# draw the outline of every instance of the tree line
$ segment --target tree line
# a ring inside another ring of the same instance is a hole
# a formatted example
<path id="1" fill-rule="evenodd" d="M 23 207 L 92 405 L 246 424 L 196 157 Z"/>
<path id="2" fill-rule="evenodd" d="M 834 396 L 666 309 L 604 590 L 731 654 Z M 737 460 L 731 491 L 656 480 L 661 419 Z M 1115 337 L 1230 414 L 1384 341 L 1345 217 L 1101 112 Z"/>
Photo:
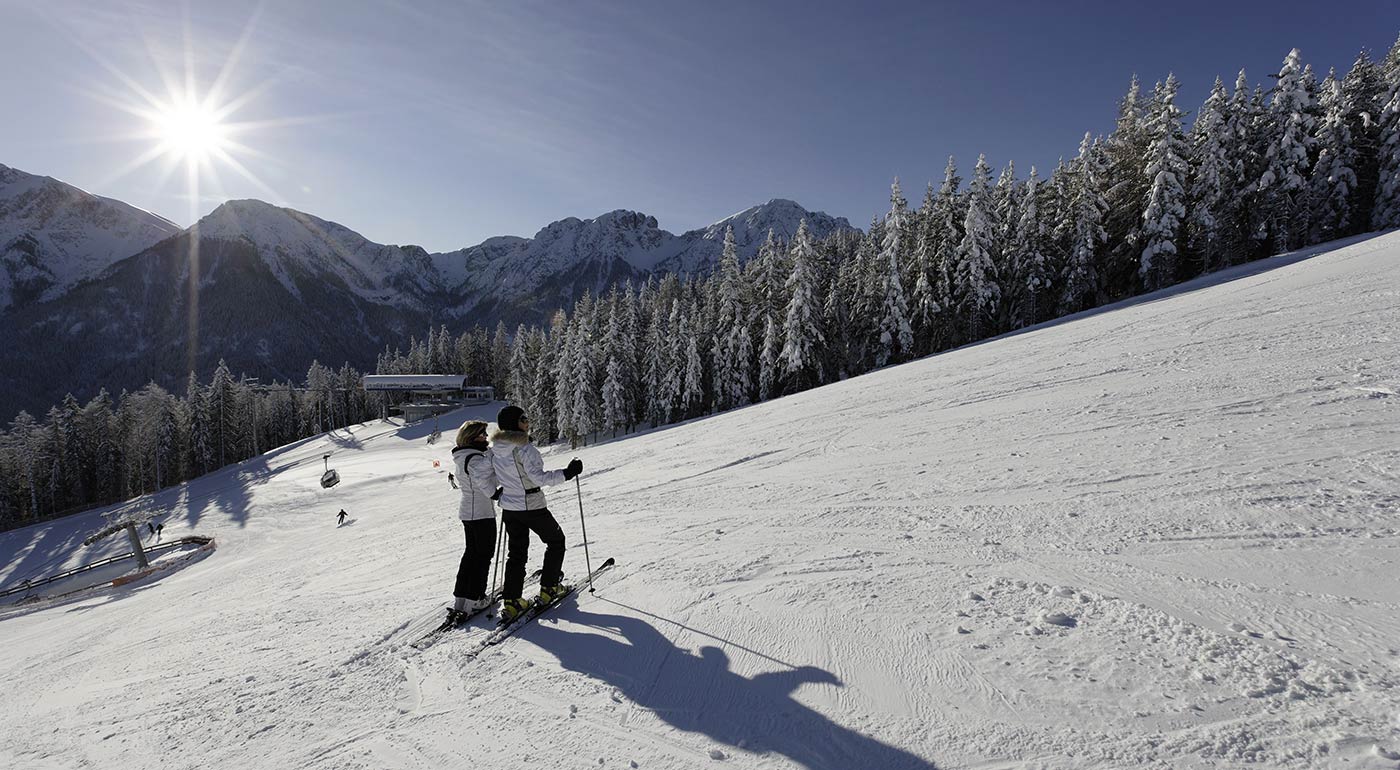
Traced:
<path id="1" fill-rule="evenodd" d="M 652 277 L 640 286 L 615 286 L 602 298 L 586 294 L 568 311 L 559 310 L 547 328 L 521 325 L 513 335 L 503 394 L 530 412 L 537 440 L 584 443 L 597 434 L 615 435 L 763 401 L 1158 289 L 1220 269 L 1339 237 L 1400 226 L 1400 46 L 1400 40 L 1380 64 L 1363 51 L 1345 76 L 1330 71 L 1320 83 L 1295 49 L 1287 55 L 1271 89 L 1251 84 L 1242 70 L 1230 89 L 1218 78 L 1189 128 L 1177 102 L 1178 82 L 1171 74 L 1145 94 L 1135 77 L 1119 106 L 1116 127 L 1105 137 L 1084 136 L 1076 155 L 1043 178 L 1035 167 L 1022 179 L 1011 162 L 997 174 L 979 157 L 966 187 L 951 157 L 940 185 L 927 186 L 921 205 L 912 210 L 896 178 L 888 211 L 863 233 L 841 232 L 815 243 L 804 222 L 789 244 L 770 234 L 755 258 L 741 265 L 731 232 L 726 234 L 720 262 L 709 275 Z"/>

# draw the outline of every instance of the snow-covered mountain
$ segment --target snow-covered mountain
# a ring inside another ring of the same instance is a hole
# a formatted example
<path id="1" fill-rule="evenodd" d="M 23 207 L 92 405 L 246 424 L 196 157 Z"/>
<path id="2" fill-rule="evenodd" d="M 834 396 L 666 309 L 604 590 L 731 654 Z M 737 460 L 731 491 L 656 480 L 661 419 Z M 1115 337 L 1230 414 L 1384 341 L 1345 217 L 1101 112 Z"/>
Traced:
<path id="1" fill-rule="evenodd" d="M 327 281 L 343 282 L 346 288 L 368 302 L 392 305 L 426 312 L 446 289 L 435 259 L 420 247 L 376 244 L 344 226 L 305 213 L 255 200 L 237 200 L 224 203 L 199 222 L 194 230 L 202 241 L 240 242 L 252 248 L 288 292 L 299 298 L 298 276 L 315 276 Z"/>
<path id="2" fill-rule="evenodd" d="M 103 387 L 114 393 L 154 381 L 179 388 L 191 367 L 205 376 L 222 357 L 233 369 L 253 376 L 300 379 L 313 359 L 369 368 L 385 344 L 397 345 L 441 323 L 456 332 L 473 325 L 543 323 L 588 291 L 598 294 L 626 280 L 641 281 L 650 273 L 708 271 L 718 260 L 725 228 L 733 225 L 741 259 L 753 257 L 769 231 L 789 239 L 805 217 L 817 238 L 847 226 L 846 220 L 807 210 L 789 200 L 773 200 L 680 236 L 661 229 L 654 216 L 619 209 L 591 219 L 568 218 L 546 225 L 533 238 L 497 237 L 451 253 L 429 253 L 420 246 L 375 244 L 344 225 L 256 200 L 227 201 L 183 233 L 161 218 L 52 180 L 0 166 L 0 243 L 7 243 L 0 280 L 0 329 L 11 343 L 0 351 L 0 420 L 22 409 L 42 413 L 69 392 L 84 400 Z M 198 257 L 198 290 L 191 304 L 188 279 Z M 277 312 L 247 313 L 249 307 L 277 308 Z"/>
<path id="3" fill-rule="evenodd" d="M 120 259 L 126 258 L 181 230 L 177 225 L 153 214 L 112 199 L 95 195 L 49 177 L 34 175 L 0 164 L 0 313 L 12 306 L 57 297 L 79 282 L 95 276 Z"/>
<path id="4" fill-rule="evenodd" d="M 784 199 L 774 199 L 734 214 L 707 227 L 687 232 L 679 238 L 687 243 L 681 252 L 652 264 L 649 268 L 662 272 L 707 272 L 717 264 L 721 253 L 725 231 L 729 227 L 733 226 L 736 246 L 740 259 L 744 261 L 754 256 L 764 242 L 770 229 L 782 241 L 790 241 L 797 231 L 801 221 L 805 218 L 814 240 L 821 240 L 838 231 L 853 229 L 845 218 L 831 216 L 823 212 L 807 210 L 796 202 Z"/>
<path id="5" fill-rule="evenodd" d="M 1394 770 L 1399 753 L 1400 525 L 1399 359 L 1400 232 L 1250 263 L 1135 299 L 770 402 L 583 448 L 545 447 L 545 467 L 560 468 L 577 453 L 592 565 L 614 556 L 618 565 L 600 585 L 472 660 L 467 653 L 488 630 L 486 618 L 421 653 L 407 643 L 441 619 L 463 548 L 448 443 L 427 443 L 432 426 L 375 422 L 302 441 L 112 510 L 156 514 L 166 540 L 193 533 L 218 539 L 213 555 L 158 579 L 0 610 L 1 767 L 524 768 L 831 770 L 1226 768 Z M 0 534 L 0 586 L 54 573 L 128 549 L 119 536 L 85 549 L 77 544 L 106 523 L 99 510 Z M 572 484 L 545 490 L 568 539 L 566 575 L 586 569 Z M 318 486 L 326 452 L 343 481 L 329 491 Z M 495 405 L 455 416 L 494 418 Z"/>

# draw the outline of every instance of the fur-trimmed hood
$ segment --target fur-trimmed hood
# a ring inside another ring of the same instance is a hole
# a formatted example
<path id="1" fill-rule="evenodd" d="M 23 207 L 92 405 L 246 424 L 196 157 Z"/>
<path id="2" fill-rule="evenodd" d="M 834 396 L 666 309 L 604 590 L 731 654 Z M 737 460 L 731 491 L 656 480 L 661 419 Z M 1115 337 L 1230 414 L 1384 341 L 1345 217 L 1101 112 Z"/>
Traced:
<path id="1" fill-rule="evenodd" d="M 528 444 L 530 440 L 529 434 L 525 431 L 511 430 L 497 430 L 491 437 L 492 443 L 502 443 L 520 445 Z"/>

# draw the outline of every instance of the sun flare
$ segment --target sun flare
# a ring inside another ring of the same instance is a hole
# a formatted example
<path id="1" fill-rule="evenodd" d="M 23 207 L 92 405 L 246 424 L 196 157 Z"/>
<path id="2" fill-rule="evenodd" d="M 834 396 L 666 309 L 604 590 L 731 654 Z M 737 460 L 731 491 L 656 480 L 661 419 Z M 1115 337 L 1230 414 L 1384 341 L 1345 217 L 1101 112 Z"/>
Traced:
<path id="1" fill-rule="evenodd" d="M 227 142 L 227 131 L 216 112 L 203 105 L 186 103 L 170 106 L 160 111 L 155 118 L 155 130 L 160 139 L 164 151 L 181 159 L 202 160 L 212 153 L 224 149 Z"/>

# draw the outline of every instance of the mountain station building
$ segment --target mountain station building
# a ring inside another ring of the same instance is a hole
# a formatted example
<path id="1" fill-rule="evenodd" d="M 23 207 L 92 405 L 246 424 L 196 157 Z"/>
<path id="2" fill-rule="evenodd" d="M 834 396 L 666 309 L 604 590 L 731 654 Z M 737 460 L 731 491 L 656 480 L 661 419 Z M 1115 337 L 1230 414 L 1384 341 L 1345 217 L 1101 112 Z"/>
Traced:
<path id="1" fill-rule="evenodd" d="M 401 413 L 407 422 L 414 422 L 466 406 L 484 404 L 494 400 L 494 387 L 469 385 L 466 376 L 460 375 L 367 375 L 362 378 L 365 392 L 399 393 L 408 395 L 410 401 L 390 407 L 390 411 Z"/>

